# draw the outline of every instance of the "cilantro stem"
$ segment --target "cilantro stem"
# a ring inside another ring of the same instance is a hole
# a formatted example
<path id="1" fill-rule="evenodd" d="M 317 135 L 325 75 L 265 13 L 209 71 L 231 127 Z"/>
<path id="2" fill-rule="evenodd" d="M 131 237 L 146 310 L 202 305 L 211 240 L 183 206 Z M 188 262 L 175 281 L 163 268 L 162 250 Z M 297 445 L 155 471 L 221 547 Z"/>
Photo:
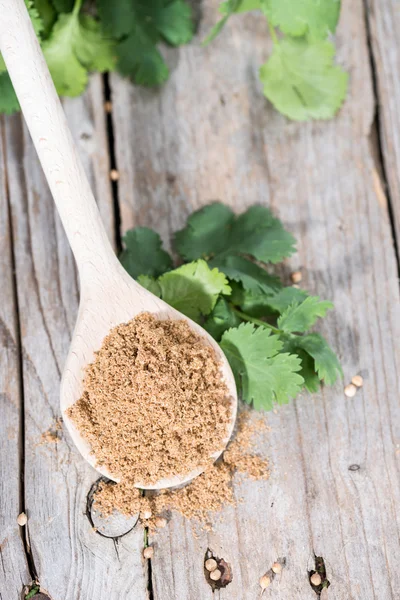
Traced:
<path id="1" fill-rule="evenodd" d="M 278 45 L 279 43 L 279 41 L 276 34 L 275 28 L 271 25 L 269 21 L 267 19 L 267 22 L 271 37 L 272 40 L 274 45 Z"/>
<path id="2" fill-rule="evenodd" d="M 270 330 L 279 335 L 285 333 L 281 330 L 273 326 L 266 322 L 246 314 L 241 311 L 232 305 L 231 305 L 234 312 L 244 320 L 252 323 L 259 326 L 270 329 Z"/>
<path id="3" fill-rule="evenodd" d="M 75 0 L 73 11 L 73 15 L 76 16 L 79 12 L 81 8 L 82 2 L 82 0 Z"/>

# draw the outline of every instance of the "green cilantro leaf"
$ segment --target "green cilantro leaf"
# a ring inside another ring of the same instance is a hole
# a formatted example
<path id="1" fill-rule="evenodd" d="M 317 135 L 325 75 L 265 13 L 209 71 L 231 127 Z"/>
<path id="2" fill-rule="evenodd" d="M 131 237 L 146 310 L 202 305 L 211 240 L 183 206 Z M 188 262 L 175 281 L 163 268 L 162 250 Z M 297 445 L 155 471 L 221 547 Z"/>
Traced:
<path id="1" fill-rule="evenodd" d="M 118 69 L 122 75 L 131 77 L 134 82 L 144 86 L 153 86 L 158 85 L 166 81 L 169 75 L 169 70 L 161 54 L 155 44 L 159 41 L 158 35 L 154 37 L 149 35 L 139 24 L 134 24 L 129 35 L 117 45 Z"/>
<path id="2" fill-rule="evenodd" d="M 89 70 L 94 70 L 99 72 L 112 71 L 115 65 L 114 42 L 109 38 L 105 36 L 101 29 L 100 23 L 93 18 L 87 15 L 80 15 L 73 42 L 74 50 L 79 61 Z"/>
<path id="3" fill-rule="evenodd" d="M 47 38 L 50 33 L 51 29 L 55 22 L 57 17 L 57 13 L 53 4 L 50 0 L 34 0 L 35 6 L 40 16 L 43 25 L 42 38 Z M 64 10 L 58 12 L 68 12 L 70 11 Z"/>
<path id="4" fill-rule="evenodd" d="M 75 11 L 69 14 L 61 14 L 54 26 L 50 36 L 43 44 L 43 51 L 57 90 L 60 95 L 76 96 L 82 93 L 86 85 L 88 77 L 87 69 L 96 69 L 101 71 L 112 69 L 114 64 L 112 42 L 101 34 L 100 25 L 90 16 L 81 16 Z"/>
<path id="5" fill-rule="evenodd" d="M 226 255 L 215 259 L 210 262 L 210 266 L 215 266 L 226 274 L 228 278 L 242 283 L 244 289 L 254 293 L 269 294 L 273 294 L 282 287 L 282 285 L 279 278 L 269 274 L 266 270 L 242 256 Z"/>
<path id="6" fill-rule="evenodd" d="M 280 290 L 273 296 L 268 297 L 265 301 L 273 310 L 281 314 L 291 305 L 294 303 L 300 303 L 308 297 L 308 293 L 304 290 L 290 286 L 289 287 L 285 287 Z"/>
<path id="7" fill-rule="evenodd" d="M 123 75 L 130 76 L 136 83 L 149 86 L 161 84 L 168 78 L 169 73 L 168 68 L 157 47 L 158 43 L 163 39 L 173 45 L 177 45 L 188 42 L 193 37 L 194 29 L 190 6 L 183 0 L 122 0 L 117 3 L 112 3 L 107 0 L 98 0 L 98 9 L 103 26 L 113 37 L 119 40 L 116 49 L 118 60 L 117 65 L 118 69 Z"/>
<path id="8" fill-rule="evenodd" d="M 340 107 L 346 95 L 348 76 L 339 66 L 335 66 L 333 62 L 335 51 L 333 44 L 328 41 L 320 41 L 310 42 L 305 39 L 285 38 L 275 45 L 270 59 L 260 69 L 260 78 L 263 85 L 264 93 L 277 110 L 294 120 L 303 121 L 311 118 L 318 119 L 328 119 L 334 116 Z"/>
<path id="9" fill-rule="evenodd" d="M 74 7 L 75 0 L 51 0 L 58 14 L 59 13 L 68 13 L 72 11 Z"/>
<path id="10" fill-rule="evenodd" d="M 222 254 L 226 256 L 240 254 L 249 255 L 260 261 L 275 263 L 292 254 L 295 250 L 295 241 L 292 235 L 285 231 L 279 219 L 275 218 L 268 208 L 256 205 L 251 207 L 239 216 L 235 216 L 231 209 L 218 202 L 209 205 L 192 214 L 189 218 L 186 227 L 175 234 L 175 245 L 180 255 L 187 260 L 193 260 L 200 257 L 208 259 L 215 258 Z"/>
<path id="11" fill-rule="evenodd" d="M 328 301 L 321 301 L 318 296 L 310 296 L 301 302 L 295 302 L 288 307 L 281 315 L 278 320 L 278 327 L 286 332 L 304 332 L 312 326 L 318 318 L 324 317 L 327 311 L 333 308 L 333 304 Z"/>
<path id="12" fill-rule="evenodd" d="M 242 394 L 243 400 L 254 405 L 256 409 L 263 408 L 267 410 L 272 409 L 274 401 L 280 404 L 286 403 L 299 392 L 305 380 L 297 373 L 301 369 L 300 360 L 297 356 L 286 353 L 280 353 L 283 344 L 276 335 L 272 335 L 268 329 L 256 328 L 251 323 L 241 324 L 238 328 L 226 331 L 223 336 L 220 345 L 227 357 L 233 371 L 238 389 Z"/>
<path id="13" fill-rule="evenodd" d="M 300 374 L 304 380 L 304 385 L 310 393 L 314 393 L 318 391 L 320 386 L 320 382 L 318 374 L 315 371 L 315 362 L 313 358 L 306 352 L 302 349 L 296 348 L 295 352 L 299 357 L 301 361 L 301 367 Z"/>
<path id="14" fill-rule="evenodd" d="M 144 287 L 146 289 L 158 297 L 161 298 L 161 289 L 159 284 L 157 280 L 153 277 L 146 275 L 139 275 L 137 279 L 138 283 Z"/>
<path id="15" fill-rule="evenodd" d="M 321 380 L 330 385 L 333 385 L 337 379 L 338 375 L 343 376 L 341 365 L 336 355 L 330 347 L 326 340 L 318 333 L 313 333 L 303 336 L 296 336 L 295 346 L 304 350 L 315 360 L 315 370 Z"/>
<path id="16" fill-rule="evenodd" d="M 264 0 L 265 11 L 271 24 L 280 28 L 283 33 L 293 36 L 302 36 L 307 34 L 314 39 L 325 39 L 330 34 L 334 33 L 337 25 L 340 11 L 340 0 Z"/>
<path id="17" fill-rule="evenodd" d="M 125 247 L 120 256 L 120 260 L 122 264 L 127 271 L 133 278 L 137 279 L 139 275 L 147 275 L 157 277 L 173 267 L 172 259 L 168 253 L 162 249 L 162 242 L 160 236 L 151 229 L 144 227 L 136 227 L 125 234 L 123 240 Z"/>
<path id="18" fill-rule="evenodd" d="M 202 45 L 207 45 L 217 37 L 232 14 L 254 10 L 260 8 L 261 4 L 261 0 L 226 0 L 220 4 L 219 9 L 220 13 L 224 16 L 213 27 L 204 41 Z"/>
<path id="19" fill-rule="evenodd" d="M 241 320 L 237 315 L 233 309 L 224 297 L 220 297 L 217 302 L 213 310 L 203 324 L 204 329 L 218 341 L 219 341 L 226 330 L 236 327 L 241 324 Z"/>
<path id="20" fill-rule="evenodd" d="M 7 72 L 5 72 L 0 74 L 0 113 L 11 114 L 19 110 L 20 108 L 19 103 L 17 98 L 9 76 Z"/>
<path id="21" fill-rule="evenodd" d="M 212 311 L 220 294 L 230 295 L 231 289 L 224 274 L 219 272 L 215 267 L 212 271 L 204 260 L 200 260 L 182 266 L 159 277 L 158 281 L 161 291 L 161 296 L 163 300 L 187 316 L 195 320 L 199 318 L 200 314 L 207 315 Z"/>
<path id="22" fill-rule="evenodd" d="M 163 10 L 158 13 L 157 24 L 158 29 L 166 41 L 173 46 L 179 46 L 187 43 L 193 38 L 194 32 L 194 26 L 191 7 L 184 0 L 175 0 L 166 4 Z"/>

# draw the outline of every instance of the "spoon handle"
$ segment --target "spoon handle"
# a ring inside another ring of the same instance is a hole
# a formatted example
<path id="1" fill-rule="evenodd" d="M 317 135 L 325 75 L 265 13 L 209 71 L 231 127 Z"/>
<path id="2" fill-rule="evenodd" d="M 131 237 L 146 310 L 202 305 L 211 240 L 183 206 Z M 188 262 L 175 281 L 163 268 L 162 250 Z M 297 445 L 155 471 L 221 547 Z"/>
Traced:
<path id="1" fill-rule="evenodd" d="M 104 228 L 96 203 L 66 120 L 66 118 L 25 5 L 24 0 L 0 0 L 0 50 L 5 62 L 22 110 L 26 122 L 76 260 L 80 274 L 81 283 L 83 286 L 87 278 L 93 283 L 98 279 L 104 279 L 109 267 L 115 269 L 117 261 Z"/>

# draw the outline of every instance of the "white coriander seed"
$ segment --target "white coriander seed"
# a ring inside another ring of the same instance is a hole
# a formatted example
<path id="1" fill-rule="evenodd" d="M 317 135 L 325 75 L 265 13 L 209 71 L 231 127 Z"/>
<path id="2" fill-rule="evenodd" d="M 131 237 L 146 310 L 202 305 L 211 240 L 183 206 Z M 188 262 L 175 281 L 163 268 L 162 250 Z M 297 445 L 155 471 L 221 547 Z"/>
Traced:
<path id="1" fill-rule="evenodd" d="M 282 569 L 282 565 L 278 562 L 274 562 L 272 566 L 272 571 L 276 574 L 277 574 L 281 573 Z"/>
<path id="2" fill-rule="evenodd" d="M 209 575 L 210 579 L 214 581 L 218 581 L 221 577 L 222 574 L 220 570 L 218 569 L 216 569 L 209 573 Z"/>
<path id="3" fill-rule="evenodd" d="M 207 571 L 211 572 L 217 569 L 217 565 L 218 567 L 216 560 L 212 558 L 211 558 L 205 561 L 205 567 Z"/>
<path id="4" fill-rule="evenodd" d="M 145 559 L 149 559 L 153 558 L 154 552 L 154 548 L 151 546 L 147 546 L 149 547 L 144 548 L 143 552 L 143 556 Z"/>
<path id="5" fill-rule="evenodd" d="M 356 375 L 352 378 L 351 382 L 358 388 L 362 387 L 363 385 L 363 380 L 362 376 L 358 375 Z"/>
<path id="6" fill-rule="evenodd" d="M 23 511 L 22 513 L 18 515 L 17 520 L 18 525 L 23 526 L 25 526 L 27 522 L 27 516 Z"/>
<path id="7" fill-rule="evenodd" d="M 301 282 L 302 280 L 302 273 L 299 271 L 295 271 L 297 272 L 293 272 L 290 277 L 291 277 L 291 281 L 295 284 L 297 284 Z"/>
<path id="8" fill-rule="evenodd" d="M 267 575 L 264 575 L 260 578 L 259 582 L 260 586 L 263 590 L 265 589 L 269 586 L 271 582 L 271 578 Z"/>
<path id="9" fill-rule="evenodd" d="M 352 383 L 347 385 L 346 385 L 344 389 L 344 393 L 346 397 L 350 398 L 354 397 L 357 391 L 357 390 L 356 386 Z"/>
<path id="10" fill-rule="evenodd" d="M 315 586 L 319 586 L 320 585 L 322 581 L 321 577 L 318 573 L 314 573 L 311 577 L 310 579 L 311 583 Z"/>

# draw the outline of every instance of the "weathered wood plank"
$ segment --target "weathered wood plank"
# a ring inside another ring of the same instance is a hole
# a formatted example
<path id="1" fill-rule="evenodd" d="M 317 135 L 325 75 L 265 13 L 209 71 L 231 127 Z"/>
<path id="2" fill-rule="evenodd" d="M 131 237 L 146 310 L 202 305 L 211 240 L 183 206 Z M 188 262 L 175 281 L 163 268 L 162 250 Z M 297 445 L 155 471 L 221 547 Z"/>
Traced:
<path id="1" fill-rule="evenodd" d="M 17 517 L 21 509 L 21 455 L 22 451 L 21 436 L 21 423 L 23 406 L 20 385 L 19 349 L 11 251 L 10 223 L 8 216 L 8 206 L 5 167 L 5 150 L 3 144 L 3 120 L 0 124 L 0 286 L 1 291 L 0 316 L 0 451 L 1 458 L 0 465 L 0 558 L 1 562 L 0 579 L 0 598 L 19 597 L 25 584 L 30 583 L 30 576 L 21 535 L 17 521 Z"/>
<path id="2" fill-rule="evenodd" d="M 341 384 L 311 397 L 305 394 L 298 401 L 267 416 L 272 430 L 265 450 L 275 467 L 269 482 L 235 485 L 235 493 L 245 500 L 235 509 L 225 509 L 212 534 L 193 539 L 190 525 L 174 514 L 166 529 L 154 539 L 153 582 L 154 598 L 205 599 L 214 597 L 204 580 L 202 564 L 207 546 L 232 564 L 234 580 L 219 598 L 253 600 L 259 597 L 258 579 L 278 556 L 287 558 L 287 565 L 280 580 L 274 582 L 270 592 L 275 598 L 304 600 L 316 598 L 308 582 L 307 570 L 313 568 L 313 553 L 324 557 L 331 586 L 324 595 L 332 600 L 398 598 L 399 581 L 399 462 L 400 424 L 396 370 L 399 366 L 399 291 L 387 208 L 369 144 L 374 105 L 362 0 L 344 4 L 338 36 L 339 60 L 351 71 L 350 95 L 338 118 L 326 123 L 295 124 L 281 117 L 262 98 L 256 72 L 266 55 L 266 25 L 255 15 L 235 17 L 212 47 L 203 49 L 198 42 L 168 54 L 175 67 L 169 82 L 159 93 L 139 90 L 116 76 L 112 77 L 113 109 L 117 164 L 120 172 L 119 192 L 123 230 L 138 224 L 156 228 L 166 241 L 171 231 L 181 227 L 190 212 L 213 199 L 223 199 L 239 211 L 258 201 L 270 205 L 299 239 L 298 254 L 288 262 L 288 268 L 303 268 L 305 287 L 336 302 L 336 311 L 326 322 L 323 331 L 342 357 L 346 380 L 362 369 L 366 379 L 365 388 L 351 401 L 344 397 Z M 204 2 L 199 41 L 217 17 L 215 1 Z M 352 464 L 360 466 L 357 471 L 348 470 Z"/>
<path id="3" fill-rule="evenodd" d="M 142 532 L 136 528 L 119 539 L 104 537 L 95 531 L 86 515 L 87 494 L 98 475 L 79 455 L 67 433 L 56 429 L 56 420 L 59 416 L 59 381 L 77 313 L 78 301 L 78 286 L 74 263 L 34 149 L 20 116 L 15 116 L 6 122 L 7 164 L 11 205 L 22 345 L 26 432 L 25 483 L 25 501 L 29 516 L 29 527 L 33 558 L 41 584 L 49 593 L 53 600 L 104 599 L 146 598 L 146 580 L 140 552 L 143 545 Z M 114 236 L 112 200 L 110 186 L 101 79 L 95 76 L 86 94 L 81 98 L 65 102 L 66 112 L 98 200 L 110 237 Z M 48 431 L 57 433 L 57 441 L 45 441 L 42 435 Z"/>
<path id="4" fill-rule="evenodd" d="M 367 0 L 367 15 L 370 31 L 370 41 L 374 64 L 378 105 L 379 125 L 385 169 L 391 200 L 397 240 L 400 240 L 400 116 L 398 108 L 400 100 L 400 81 L 398 75 L 400 71 L 400 15 L 399 4 L 394 0 Z"/>

